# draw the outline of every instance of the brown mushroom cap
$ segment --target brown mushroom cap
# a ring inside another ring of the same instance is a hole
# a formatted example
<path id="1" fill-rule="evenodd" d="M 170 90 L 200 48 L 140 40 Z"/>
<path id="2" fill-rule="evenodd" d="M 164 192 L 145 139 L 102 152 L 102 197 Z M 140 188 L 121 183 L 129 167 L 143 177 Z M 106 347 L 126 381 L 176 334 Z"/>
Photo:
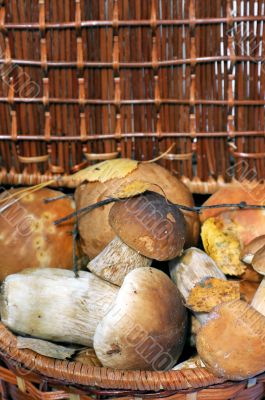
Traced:
<path id="1" fill-rule="evenodd" d="M 144 194 L 115 203 L 112 207 L 109 214 L 109 222 L 116 235 L 120 237 L 123 242 L 136 251 L 148 258 L 159 260 L 170 260 L 179 255 L 183 249 L 185 238 L 185 228 L 186 224 L 182 212 L 171 204 L 162 196 L 153 192 L 146 192 Z"/>
<path id="2" fill-rule="evenodd" d="M 43 199 L 60 196 L 61 192 L 49 189 L 41 189 L 41 190 L 31 193 L 1 213 L 0 218 L 0 281 L 2 281 L 6 276 L 20 271 L 26 268 L 49 267 L 72 268 L 72 254 L 73 248 L 72 241 L 73 221 L 68 221 L 58 226 L 53 225 L 53 221 L 73 212 L 75 208 L 74 203 L 69 197 L 45 204 Z M 7 191 L 9 193 L 18 193 L 20 189 Z"/>
<path id="3" fill-rule="evenodd" d="M 182 303 L 181 297 L 177 288 L 167 275 L 156 269 L 148 267 L 135 269 L 127 275 L 115 301 L 111 309 L 97 326 L 94 338 L 94 348 L 99 359 L 104 366 L 121 369 L 169 369 L 174 365 L 182 351 L 185 341 L 187 321 L 186 310 Z"/>
<path id="4" fill-rule="evenodd" d="M 196 342 L 198 353 L 209 370 L 218 376 L 233 380 L 240 380 L 252 377 L 264 371 L 265 369 L 265 342 L 264 338 L 265 332 L 265 317 L 244 301 L 238 300 L 239 301 L 229 302 L 216 307 L 209 315 L 208 322 L 198 331 Z"/>
<path id="5" fill-rule="evenodd" d="M 158 185 L 151 186 L 153 191 L 160 193 L 164 192 L 169 201 L 188 206 L 194 206 L 192 195 L 186 186 L 166 169 L 155 163 L 138 163 L 135 169 L 122 177 L 120 172 L 117 179 L 113 174 L 109 174 L 111 179 L 101 182 L 97 181 L 89 182 L 85 181 L 76 189 L 75 196 L 78 209 L 97 202 L 113 195 L 118 189 L 121 186 L 136 180 L 140 180 Z M 79 218 L 78 225 L 81 239 L 82 248 L 85 254 L 91 259 L 97 256 L 107 245 L 114 237 L 115 235 L 109 224 L 108 219 L 109 212 L 111 208 L 111 204 L 92 211 L 83 215 Z M 183 213 L 187 223 L 187 236 L 185 246 L 188 247 L 196 244 L 199 236 L 199 219 L 196 213 L 188 211 L 184 211 Z M 108 160 L 109 170 L 112 171 L 115 160 Z"/>

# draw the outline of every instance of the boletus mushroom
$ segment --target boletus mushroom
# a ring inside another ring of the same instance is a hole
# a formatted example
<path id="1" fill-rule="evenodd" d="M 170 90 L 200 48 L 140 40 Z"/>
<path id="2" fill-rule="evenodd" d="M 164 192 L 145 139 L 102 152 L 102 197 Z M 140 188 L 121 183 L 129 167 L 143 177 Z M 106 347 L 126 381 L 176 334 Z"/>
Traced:
<path id="1" fill-rule="evenodd" d="M 120 286 L 127 273 L 136 268 L 150 266 L 153 259 L 160 261 L 164 261 L 172 259 L 182 252 L 185 240 L 185 232 L 186 224 L 182 212 L 158 193 L 148 191 L 143 194 L 115 203 L 112 207 L 109 214 L 109 223 L 116 236 L 98 256 L 88 263 L 88 269 L 98 276 L 112 283 Z"/>
<path id="2" fill-rule="evenodd" d="M 222 282 L 226 282 L 226 277 L 211 258 L 207 254 L 201 250 L 196 248 L 189 248 L 183 252 L 183 254 L 175 259 L 170 261 L 169 265 L 170 269 L 170 276 L 177 286 L 186 304 L 188 304 L 191 293 L 195 289 L 197 285 L 205 286 L 205 279 L 214 278 Z M 206 308 L 203 312 L 197 312 L 193 310 L 200 323 L 204 323 L 207 318 Z M 212 300 L 213 308 L 218 303 L 218 299 L 214 298 Z M 208 302 L 212 299 L 208 298 Z M 213 302 L 217 300 L 217 303 Z M 189 308 L 193 308 L 191 305 Z M 201 300 L 204 304 L 203 299 Z M 223 299 L 219 300 L 219 302 Z"/>
<path id="3" fill-rule="evenodd" d="M 3 210 L 0 214 L 0 281 L 2 281 L 6 276 L 20 271 L 26 268 L 43 267 L 57 267 L 71 269 L 73 262 L 73 234 L 74 224 L 72 219 L 58 226 L 53 225 L 53 221 L 73 212 L 75 208 L 74 202 L 70 197 L 60 198 L 60 200 L 45 203 L 45 199 L 60 197 L 61 192 L 45 188 L 28 194 L 24 189 L 22 198 L 13 203 L 16 198 L 20 198 L 21 189 L 14 189 L 4 192 L 1 197 L 3 202 L 1 207 Z M 14 197 L 10 201 L 10 195 Z M 12 203 L 11 207 L 8 203 Z"/>
<path id="4" fill-rule="evenodd" d="M 265 311 L 264 302 L 264 292 L 259 301 L 254 298 L 251 306 L 242 300 L 227 301 L 225 296 L 222 302 L 215 307 L 208 315 L 195 313 L 196 317 L 200 318 L 202 325 L 197 333 L 196 342 L 197 351 L 201 359 L 207 368 L 213 373 L 220 377 L 232 380 L 239 380 L 249 378 L 258 374 L 265 370 L 265 343 L 264 339 L 265 325 L 265 318 L 260 312 L 256 311 L 259 307 Z M 201 263 L 195 263 L 195 258 L 186 259 L 186 269 L 182 264 L 174 266 L 175 276 L 178 287 L 190 285 L 188 281 L 188 275 L 194 280 L 193 276 L 198 276 L 201 269 Z M 213 277 L 214 267 L 210 266 L 208 274 Z M 182 294 L 188 297 L 189 291 L 182 290 Z M 263 282 L 257 292 L 262 291 Z"/>
<path id="5" fill-rule="evenodd" d="M 91 347 L 93 345 L 97 356 L 102 365 L 113 368 L 132 369 L 169 369 L 175 364 L 182 350 L 185 340 L 187 320 L 186 311 L 177 288 L 167 275 L 157 269 L 149 268 L 139 268 L 134 270 L 127 275 L 121 288 L 107 282 L 88 272 L 81 271 L 77 279 L 72 271 L 56 269 L 48 269 L 26 270 L 24 272 L 8 276 L 3 283 L 1 291 L 0 304 L 2 322 L 16 333 L 29 335 L 58 342 L 76 343 Z"/>
<path id="6" fill-rule="evenodd" d="M 242 301 L 236 301 L 223 304 L 215 308 L 209 315 L 207 323 L 199 330 L 196 341 L 198 353 L 208 368 L 217 375 L 232 380 L 239 380 L 249 378 L 258 374 L 265 370 L 265 277 L 260 284 L 250 305 Z M 250 244 L 245 254 L 254 254 L 252 265 L 255 270 L 265 275 L 265 247 L 260 249 L 255 253 L 254 249 L 257 249 L 257 239 Z"/>
<path id="7" fill-rule="evenodd" d="M 144 163 L 128 159 L 115 159 L 96 164 L 78 173 L 76 178 L 80 183 L 75 192 L 75 198 L 78 209 L 91 205 L 112 196 L 117 192 L 120 187 L 128 183 L 138 180 L 153 184 L 152 190 L 159 193 L 164 193 L 166 198 L 173 203 L 189 206 L 194 206 L 192 195 L 187 187 L 167 170 L 156 163 Z M 109 213 L 111 208 L 111 204 L 94 210 L 79 217 L 78 224 L 81 240 L 82 249 L 90 260 L 97 256 L 115 237 L 115 233 L 109 223 Z M 187 224 L 185 247 L 197 244 L 199 234 L 199 220 L 196 213 L 189 211 L 183 212 Z"/>
<path id="8" fill-rule="evenodd" d="M 97 327 L 94 338 L 94 346 L 97 356 L 104 366 L 121 369 L 127 369 L 166 370 L 171 368 L 176 362 L 182 351 L 185 342 L 187 321 L 185 308 L 182 303 L 181 297 L 177 288 L 167 275 L 155 268 L 139 268 L 130 272 L 125 278 L 111 309 L 100 322 Z"/>

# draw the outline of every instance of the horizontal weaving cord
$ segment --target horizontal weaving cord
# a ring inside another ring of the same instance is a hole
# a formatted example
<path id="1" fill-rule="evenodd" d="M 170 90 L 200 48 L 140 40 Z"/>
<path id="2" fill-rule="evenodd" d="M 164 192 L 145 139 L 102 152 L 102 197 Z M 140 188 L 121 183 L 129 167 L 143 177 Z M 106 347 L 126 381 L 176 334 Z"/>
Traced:
<path id="1" fill-rule="evenodd" d="M 226 61 L 227 62 L 231 62 L 231 57 L 227 56 L 209 56 L 205 57 L 192 58 L 180 59 L 174 59 L 159 61 L 157 61 L 157 67 L 170 67 L 175 65 L 209 63 L 213 63 Z M 2 58 L 0 60 L 0 64 L 12 66 L 11 65 L 27 66 L 38 67 L 43 67 L 42 61 L 34 60 L 11 59 L 7 60 Z M 153 68 L 153 61 L 137 62 L 124 62 L 120 61 L 119 64 L 119 69 L 126 68 Z M 46 61 L 45 64 L 48 67 L 58 67 L 69 68 L 78 67 L 78 61 Z M 113 68 L 113 62 L 91 61 L 83 61 L 82 65 L 83 67 L 98 68 Z M 251 63 L 263 62 L 264 60 L 263 56 L 256 56 L 252 55 L 246 56 L 240 56 L 236 55 L 233 57 L 233 61 L 247 61 Z"/>
<path id="2" fill-rule="evenodd" d="M 58 136 L 52 135 L 49 137 L 49 141 L 81 141 L 81 142 L 94 140 L 115 139 L 120 140 L 124 138 L 156 138 L 161 139 L 164 137 L 180 138 L 185 137 L 193 137 L 194 135 L 190 132 L 162 132 L 158 134 L 154 132 L 130 132 L 128 133 L 121 133 L 118 139 L 116 133 L 102 134 L 95 134 L 80 136 Z M 19 134 L 14 138 L 9 135 L 0 135 L 0 140 L 7 141 L 18 141 L 22 140 L 29 141 L 42 141 L 47 142 L 47 138 L 44 136 L 40 136 L 36 134 L 30 135 L 21 135 Z M 219 132 L 205 132 L 196 132 L 196 138 L 209 138 L 228 137 L 229 135 L 227 131 Z M 254 131 L 233 131 L 233 137 L 256 136 L 265 137 L 265 130 L 256 130 Z"/>
<path id="3" fill-rule="evenodd" d="M 203 105 L 231 106 L 230 100 L 206 99 L 193 99 L 195 100 L 185 99 L 161 98 L 159 100 L 160 105 L 166 104 Z M 153 105 L 157 104 L 156 99 L 148 99 L 120 99 L 120 106 L 137 105 L 146 105 L 150 104 Z M 111 99 L 108 100 L 104 99 L 94 99 L 88 98 L 86 99 L 82 99 L 82 105 L 111 105 L 115 106 L 116 104 L 115 100 Z M 233 106 L 265 106 L 265 100 L 259 100 L 249 99 L 247 100 L 233 100 Z M 80 100 L 77 98 L 55 98 L 49 97 L 49 104 L 80 104 Z M 26 97 L 15 97 L 11 99 L 13 103 L 43 103 L 43 97 L 36 97 L 32 98 Z M 0 97 L 0 102 L 5 103 L 10 103 L 10 99 L 7 97 Z"/>
<path id="4" fill-rule="evenodd" d="M 184 25 L 190 25 L 191 21 L 193 24 L 200 25 L 211 24 L 228 23 L 250 21 L 265 21 L 265 16 L 258 15 L 260 16 L 236 16 L 230 17 L 208 18 L 195 18 L 191 20 L 187 18 L 181 19 L 156 19 L 156 25 L 160 26 L 163 25 L 167 26 L 171 25 L 175 26 Z M 98 27 L 128 27 L 132 26 L 137 27 L 141 27 L 146 26 L 150 27 L 150 20 L 146 19 L 138 20 L 119 20 L 118 21 L 108 20 L 89 20 L 80 22 L 80 28 L 91 27 L 93 28 Z M 3 31 L 5 29 L 28 30 L 39 30 L 41 27 L 39 23 L 7 23 L 0 27 Z M 66 28 L 76 29 L 76 22 L 67 22 L 53 23 L 45 22 L 45 29 L 68 29 Z"/>

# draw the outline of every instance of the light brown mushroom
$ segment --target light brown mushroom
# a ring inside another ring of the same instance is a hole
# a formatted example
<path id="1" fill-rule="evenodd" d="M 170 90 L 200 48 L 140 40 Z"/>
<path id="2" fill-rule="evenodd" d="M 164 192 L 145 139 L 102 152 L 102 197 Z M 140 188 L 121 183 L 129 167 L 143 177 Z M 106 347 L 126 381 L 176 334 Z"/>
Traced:
<path id="1" fill-rule="evenodd" d="M 238 301 L 225 303 L 217 307 L 209 314 L 209 318 L 199 331 L 197 335 L 196 343 L 198 352 L 203 361 L 210 370 L 217 375 L 232 380 L 239 380 L 249 378 L 258 374 L 265 370 L 265 277 L 260 284 L 250 305 L 242 301 Z M 255 270 L 256 266 L 259 272 L 265 274 L 265 250 L 260 248 L 253 258 L 252 265 Z"/>
<path id="2" fill-rule="evenodd" d="M 125 277 L 124 282 L 111 309 L 98 325 L 94 337 L 94 346 L 97 356 L 104 366 L 112 368 L 125 369 L 131 369 L 164 370 L 172 368 L 181 353 L 185 342 L 187 321 L 185 308 L 182 303 L 178 289 L 165 273 L 153 268 L 139 268 L 132 271 Z"/>
<path id="3" fill-rule="evenodd" d="M 81 271 L 78 279 L 72 271 L 57 269 L 45 269 L 25 270 L 24 272 L 8 276 L 3 283 L 0 298 L 0 306 L 2 323 L 17 333 L 59 342 L 75 343 L 91 347 L 93 344 L 99 361 L 105 366 L 126 369 L 167 369 L 172 367 L 176 362 L 182 350 L 185 340 L 187 321 L 186 309 L 183 305 L 178 289 L 166 274 L 154 268 L 138 268 L 127 275 L 121 288 L 107 282 L 88 272 Z"/>
<path id="4" fill-rule="evenodd" d="M 74 221 L 72 219 L 58 226 L 52 224 L 55 220 L 73 212 L 75 208 L 74 202 L 69 196 L 56 201 L 45 203 L 43 200 L 60 196 L 61 192 L 49 189 L 42 189 L 35 192 L 29 193 L 9 207 L 0 213 L 0 282 L 8 275 L 21 271 L 26 268 L 45 267 L 58 267 L 71 269 L 73 266 L 73 237 Z M 4 193 L 6 197 L 11 194 L 16 198 L 22 189 L 13 189 Z M 9 199 L 4 205 L 9 204 Z"/>
<path id="5" fill-rule="evenodd" d="M 183 252 L 182 256 L 170 261 L 169 265 L 170 269 L 170 276 L 177 286 L 186 304 L 193 288 L 205 280 L 205 278 L 209 278 L 211 277 L 226 281 L 226 278 L 222 271 L 217 267 L 215 263 L 206 253 L 199 249 L 195 248 L 189 248 Z M 202 323 L 206 321 L 208 314 L 202 312 L 198 313 L 194 312 L 197 319 Z"/>
<path id="6" fill-rule="evenodd" d="M 153 184 L 152 190 L 161 194 L 164 193 L 168 200 L 173 203 L 182 204 L 188 206 L 194 206 L 192 195 L 188 188 L 179 180 L 166 169 L 155 163 L 143 163 L 127 159 L 115 159 L 102 162 L 83 170 L 78 173 L 80 185 L 76 188 L 75 197 L 78 210 L 82 208 L 112 196 L 116 193 L 121 186 L 136 180 L 141 180 Z M 85 254 L 91 259 L 97 256 L 115 237 L 115 233 L 109 224 L 109 212 L 111 208 L 111 204 L 94 210 L 79 217 L 78 224 L 81 240 L 82 248 Z M 199 219 L 196 213 L 189 211 L 183 211 L 187 223 L 186 240 L 185 247 L 197 244 L 199 233 Z"/>
<path id="7" fill-rule="evenodd" d="M 241 260 L 248 264 L 252 264 L 253 258 L 256 252 L 257 253 L 261 248 L 265 247 L 265 235 L 263 235 L 257 237 L 244 247 L 241 253 Z"/>
<path id="8" fill-rule="evenodd" d="M 87 268 L 96 275 L 112 283 L 120 286 L 128 272 L 136 268 L 150 266 L 153 258 L 160 261 L 170 260 L 180 254 L 183 249 L 185 238 L 185 229 L 186 225 L 182 212 L 170 203 L 162 196 L 153 192 L 147 192 L 138 196 L 122 201 L 115 203 L 112 207 L 109 214 L 109 223 L 113 230 L 117 235 L 100 254 L 89 263 Z"/>

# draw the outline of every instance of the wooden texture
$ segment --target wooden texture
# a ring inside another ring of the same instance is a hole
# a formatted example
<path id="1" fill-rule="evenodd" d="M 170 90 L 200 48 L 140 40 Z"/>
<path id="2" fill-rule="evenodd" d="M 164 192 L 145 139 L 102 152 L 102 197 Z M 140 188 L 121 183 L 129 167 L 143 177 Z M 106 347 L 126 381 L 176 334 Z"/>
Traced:
<path id="1" fill-rule="evenodd" d="M 215 0 L 144 0 L 66 0 L 62 2 L 47 0 L 0 0 L 0 182 L 4 184 L 32 184 L 47 180 L 52 176 L 68 174 L 89 163 L 118 156 L 146 160 L 157 156 L 175 143 L 174 151 L 167 155 L 161 162 L 189 185 L 192 191 L 202 193 L 213 192 L 218 186 L 233 179 L 259 180 L 264 178 L 265 166 L 265 123 L 264 114 L 265 74 L 264 59 L 265 53 L 264 0 Z"/>

